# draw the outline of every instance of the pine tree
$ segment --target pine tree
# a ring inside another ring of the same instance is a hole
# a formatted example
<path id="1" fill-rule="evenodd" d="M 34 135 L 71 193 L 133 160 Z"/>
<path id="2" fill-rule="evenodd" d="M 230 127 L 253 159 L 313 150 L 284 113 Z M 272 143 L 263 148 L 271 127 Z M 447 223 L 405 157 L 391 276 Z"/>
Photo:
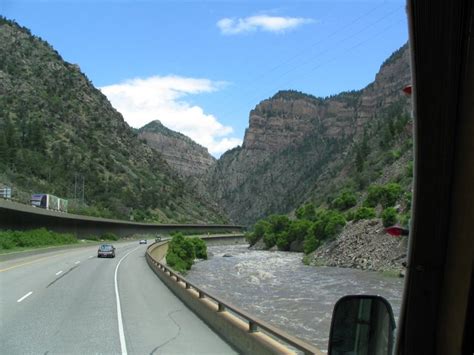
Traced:
<path id="1" fill-rule="evenodd" d="M 10 167 L 15 161 L 15 156 L 19 146 L 18 134 L 10 118 L 7 116 L 3 125 L 2 129 L 4 137 L 6 143 L 5 156 L 5 160 Z"/>

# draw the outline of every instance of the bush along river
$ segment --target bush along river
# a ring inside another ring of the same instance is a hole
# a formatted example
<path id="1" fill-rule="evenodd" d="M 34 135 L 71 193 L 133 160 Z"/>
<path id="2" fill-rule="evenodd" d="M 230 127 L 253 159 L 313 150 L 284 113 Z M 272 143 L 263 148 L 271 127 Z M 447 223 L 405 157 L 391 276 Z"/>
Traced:
<path id="1" fill-rule="evenodd" d="M 403 288 L 403 279 L 385 276 L 378 272 L 344 268 L 307 266 L 302 263 L 302 254 L 287 252 L 249 250 L 245 245 L 233 246 L 208 246 L 209 259 L 195 263 L 187 276 L 190 281 L 198 285 L 208 292 L 254 315 L 258 318 L 276 326 L 315 345 L 321 350 L 326 352 L 332 311 L 335 303 L 340 297 L 350 294 L 376 294 L 385 297 L 392 305 L 395 317 L 398 318 Z"/>

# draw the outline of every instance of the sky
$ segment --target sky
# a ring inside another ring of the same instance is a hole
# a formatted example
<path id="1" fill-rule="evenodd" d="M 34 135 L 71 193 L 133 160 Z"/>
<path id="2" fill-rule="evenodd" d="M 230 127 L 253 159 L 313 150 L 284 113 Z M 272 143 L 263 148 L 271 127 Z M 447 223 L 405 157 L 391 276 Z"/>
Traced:
<path id="1" fill-rule="evenodd" d="M 83 73 L 102 91 L 131 127 L 139 128 L 158 118 L 166 127 L 185 134 L 208 149 L 216 157 L 242 143 L 249 119 L 249 113 L 259 102 L 272 96 L 280 90 L 296 90 L 316 96 L 325 97 L 344 91 L 361 89 L 373 81 L 380 66 L 387 57 L 406 42 L 408 38 L 405 2 L 401 0 L 333 1 L 305 0 L 282 1 L 244 0 L 176 1 L 88 0 L 0 0 L 0 14 L 17 22 L 51 44 L 66 61 L 79 65 Z"/>

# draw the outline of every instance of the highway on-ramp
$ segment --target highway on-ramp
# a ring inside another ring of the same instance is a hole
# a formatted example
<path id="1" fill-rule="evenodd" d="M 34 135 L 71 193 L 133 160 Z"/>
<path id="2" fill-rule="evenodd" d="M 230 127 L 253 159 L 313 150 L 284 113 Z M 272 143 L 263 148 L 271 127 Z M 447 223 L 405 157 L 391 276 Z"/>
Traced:
<path id="1" fill-rule="evenodd" d="M 111 259 L 97 258 L 97 246 L 58 251 L 26 257 L 0 263 L 0 353 L 5 354 L 202 354 L 232 354 L 237 353 L 172 294 L 147 265 L 144 257 L 146 246 L 131 242 L 116 244 L 116 257 Z"/>

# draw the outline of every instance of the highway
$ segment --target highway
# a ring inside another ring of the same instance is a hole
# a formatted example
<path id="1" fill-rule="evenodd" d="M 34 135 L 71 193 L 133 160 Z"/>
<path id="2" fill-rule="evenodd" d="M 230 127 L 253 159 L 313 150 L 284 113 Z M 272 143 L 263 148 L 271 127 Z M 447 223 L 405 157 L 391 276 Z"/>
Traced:
<path id="1" fill-rule="evenodd" d="M 97 258 L 97 246 L 59 251 L 7 261 L 0 263 L 0 353 L 5 354 L 204 354 L 236 354 L 234 350 L 217 335 L 166 288 L 148 266 L 144 256 L 146 245 L 139 245 L 137 241 L 116 244 L 116 259 Z"/>

